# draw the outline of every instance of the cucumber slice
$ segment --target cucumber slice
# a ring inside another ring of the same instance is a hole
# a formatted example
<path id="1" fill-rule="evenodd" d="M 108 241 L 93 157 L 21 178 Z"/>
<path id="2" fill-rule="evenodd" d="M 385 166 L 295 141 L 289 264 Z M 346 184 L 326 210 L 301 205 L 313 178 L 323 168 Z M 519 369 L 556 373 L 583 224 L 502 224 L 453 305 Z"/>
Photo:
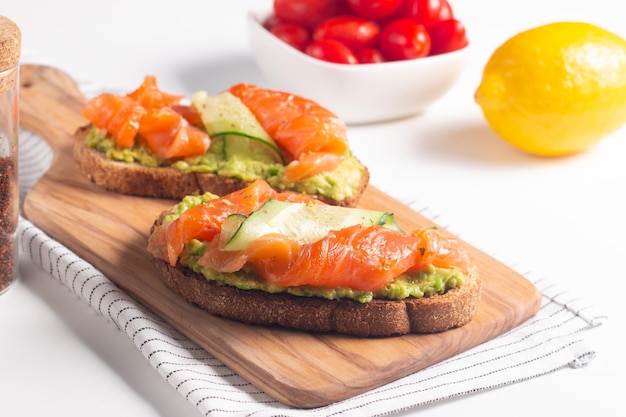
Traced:
<path id="1" fill-rule="evenodd" d="M 224 247 L 227 243 L 230 238 L 235 234 L 240 227 L 243 222 L 247 219 L 247 216 L 240 214 L 230 214 L 221 224 L 220 243 L 220 247 Z"/>
<path id="2" fill-rule="evenodd" d="M 369 226 L 380 225 L 401 231 L 397 224 L 392 213 L 319 204 L 291 203 L 271 199 L 259 209 L 253 212 L 234 230 L 232 226 L 222 230 L 221 238 L 222 250 L 236 251 L 245 249 L 249 243 L 269 233 L 280 233 L 297 240 L 302 244 L 311 243 L 321 239 L 332 230 L 339 230 L 346 227 L 357 225 Z"/>
<path id="3" fill-rule="evenodd" d="M 259 161 L 267 164 L 278 163 L 284 164 L 280 158 L 278 153 L 273 151 L 267 151 L 270 149 L 265 142 L 262 142 L 255 139 L 236 134 L 225 134 L 221 136 L 212 136 L 216 138 L 222 137 L 224 142 L 223 149 L 223 154 L 226 159 L 235 159 Z"/>
<path id="4" fill-rule="evenodd" d="M 234 152 L 243 152 L 243 157 L 257 156 L 262 160 L 266 160 L 268 156 L 275 161 L 285 164 L 284 156 L 276 144 L 249 109 L 240 99 L 228 92 L 224 92 L 216 96 L 209 96 L 206 91 L 198 91 L 192 95 L 191 102 L 198 111 L 205 127 L 211 137 L 224 136 L 246 138 L 236 141 L 236 145 L 230 147 L 232 152 L 227 156 L 234 156 Z"/>

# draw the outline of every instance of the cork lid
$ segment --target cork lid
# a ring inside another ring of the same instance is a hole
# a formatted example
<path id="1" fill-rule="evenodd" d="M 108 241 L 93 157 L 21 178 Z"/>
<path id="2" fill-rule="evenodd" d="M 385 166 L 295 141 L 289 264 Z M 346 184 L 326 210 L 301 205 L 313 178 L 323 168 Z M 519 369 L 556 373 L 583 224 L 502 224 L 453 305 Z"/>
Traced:
<path id="1" fill-rule="evenodd" d="M 21 48 L 21 33 L 17 25 L 9 19 L 0 15 L 0 72 L 13 67 L 18 64 L 20 58 Z"/>

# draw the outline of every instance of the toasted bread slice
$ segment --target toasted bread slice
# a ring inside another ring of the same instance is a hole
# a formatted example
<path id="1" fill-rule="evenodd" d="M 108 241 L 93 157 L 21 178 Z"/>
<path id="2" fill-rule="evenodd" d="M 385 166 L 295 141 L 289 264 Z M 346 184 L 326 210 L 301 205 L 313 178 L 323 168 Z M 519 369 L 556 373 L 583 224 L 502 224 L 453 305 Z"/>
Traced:
<path id="1" fill-rule="evenodd" d="M 219 196 L 228 194 L 245 187 L 250 183 L 234 178 L 221 176 L 209 173 L 186 173 L 170 167 L 148 167 L 135 163 L 129 163 L 113 160 L 107 157 L 102 153 L 86 145 L 84 141 L 91 127 L 87 125 L 78 129 L 75 134 L 74 141 L 73 156 L 80 172 L 96 185 L 111 191 L 123 194 L 168 199 L 181 199 L 185 196 L 199 193 L 210 192 Z M 314 195 L 310 196 L 329 204 L 348 207 L 356 206 L 369 182 L 369 171 L 364 168 L 360 184 L 352 195 L 342 200 L 338 201 L 324 195 Z"/>
<path id="2" fill-rule="evenodd" d="M 367 304 L 348 299 L 332 300 L 316 297 L 303 297 L 282 293 L 275 294 L 257 290 L 241 290 L 232 286 L 216 284 L 187 268 L 179 266 L 173 267 L 163 260 L 152 258 L 156 273 L 164 282 L 168 288 L 190 302 L 215 315 L 251 324 L 277 326 L 315 333 L 333 332 L 363 337 L 395 336 L 411 333 L 435 333 L 462 326 L 470 321 L 478 308 L 481 296 L 481 281 L 476 269 L 466 274 L 462 285 L 443 294 L 420 298 L 410 298 L 400 301 L 375 299 Z"/>
<path id="3" fill-rule="evenodd" d="M 482 283 L 480 275 L 475 265 L 465 273 L 462 285 L 440 294 L 419 298 L 407 298 L 403 300 L 374 299 L 367 304 L 350 299 L 330 300 L 319 297 L 298 296 L 285 293 L 271 293 L 260 290 L 244 290 L 228 285 L 220 285 L 181 265 L 172 266 L 164 260 L 151 256 L 151 261 L 157 275 L 169 289 L 183 297 L 188 302 L 193 303 L 211 314 L 251 324 L 284 327 L 312 333 L 338 333 L 362 337 L 373 337 L 396 336 L 412 333 L 423 334 L 441 332 L 464 325 L 470 321 L 477 311 L 482 296 Z M 169 210 L 162 213 L 152 226 L 150 233 L 163 222 Z"/>

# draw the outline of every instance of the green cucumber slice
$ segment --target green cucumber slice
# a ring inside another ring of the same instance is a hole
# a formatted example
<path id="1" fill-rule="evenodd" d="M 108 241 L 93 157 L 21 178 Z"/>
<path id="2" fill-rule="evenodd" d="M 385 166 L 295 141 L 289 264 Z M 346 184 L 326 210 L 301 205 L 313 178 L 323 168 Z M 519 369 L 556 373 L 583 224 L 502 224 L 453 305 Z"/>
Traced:
<path id="1" fill-rule="evenodd" d="M 311 243 L 321 239 L 332 230 L 339 230 L 346 227 L 357 225 L 369 226 L 380 225 L 401 231 L 395 221 L 393 213 L 376 211 L 319 204 L 291 203 L 271 199 L 260 208 L 249 215 L 235 230 L 232 223 L 226 230 L 222 229 L 220 247 L 224 250 L 232 251 L 243 250 L 253 241 L 269 233 L 279 233 L 297 240 L 302 244 Z"/>
<path id="2" fill-rule="evenodd" d="M 224 141 L 223 152 L 225 159 L 235 159 L 259 161 L 270 164 L 273 163 L 280 163 L 284 165 L 283 161 L 280 158 L 278 153 L 270 149 L 266 143 L 255 139 L 237 134 L 226 134 L 212 137 L 216 138 L 222 137 Z"/>
<path id="3" fill-rule="evenodd" d="M 210 136 L 229 136 L 228 142 L 234 143 L 230 148 L 227 156 L 231 157 L 236 156 L 265 160 L 269 157 L 274 161 L 285 164 L 285 160 L 281 151 L 250 110 L 239 98 L 228 92 L 223 92 L 216 96 L 211 96 L 205 91 L 198 91 L 192 95 L 191 103 L 199 112 L 203 123 Z M 236 140 L 232 137 L 246 138 Z"/>
<path id="4" fill-rule="evenodd" d="M 247 216 L 240 214 L 231 214 L 221 223 L 220 246 L 221 248 L 226 244 L 228 239 L 234 235 L 240 227 L 243 222 L 247 219 Z"/>

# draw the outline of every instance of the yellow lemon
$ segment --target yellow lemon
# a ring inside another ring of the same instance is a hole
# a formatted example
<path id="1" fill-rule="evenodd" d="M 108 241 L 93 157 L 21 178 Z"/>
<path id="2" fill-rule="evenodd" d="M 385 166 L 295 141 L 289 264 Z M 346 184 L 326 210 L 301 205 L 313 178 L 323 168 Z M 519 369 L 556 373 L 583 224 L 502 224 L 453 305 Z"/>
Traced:
<path id="1" fill-rule="evenodd" d="M 515 35 L 495 50 L 484 68 L 481 82 L 474 95 L 475 102 L 480 106 L 489 125 L 501 138 L 528 153 L 546 156 L 566 155 L 584 151 L 626 123 L 626 41 L 615 34 L 591 24 L 580 22 L 556 22 L 528 30 Z"/>

